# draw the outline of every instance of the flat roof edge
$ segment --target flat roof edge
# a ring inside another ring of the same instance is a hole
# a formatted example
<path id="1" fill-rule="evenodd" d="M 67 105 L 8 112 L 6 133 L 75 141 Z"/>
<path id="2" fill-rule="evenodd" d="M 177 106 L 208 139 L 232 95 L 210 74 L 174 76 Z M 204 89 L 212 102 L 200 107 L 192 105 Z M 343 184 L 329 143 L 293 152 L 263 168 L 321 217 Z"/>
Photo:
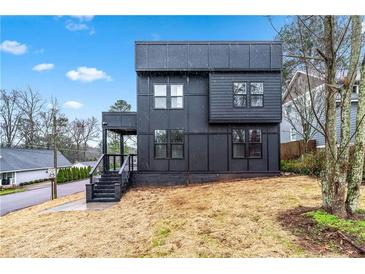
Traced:
<path id="1" fill-rule="evenodd" d="M 136 46 L 137 45 L 150 45 L 148 44 L 155 45 L 178 44 L 230 44 L 277 44 L 281 45 L 283 43 L 280 41 L 272 40 L 252 41 L 238 40 L 234 40 L 230 41 L 226 40 L 218 41 L 220 40 L 206 41 L 202 41 L 196 40 L 198 41 L 190 40 L 180 40 L 182 41 L 177 40 L 155 41 L 151 41 L 145 40 L 147 41 L 135 41 Z"/>

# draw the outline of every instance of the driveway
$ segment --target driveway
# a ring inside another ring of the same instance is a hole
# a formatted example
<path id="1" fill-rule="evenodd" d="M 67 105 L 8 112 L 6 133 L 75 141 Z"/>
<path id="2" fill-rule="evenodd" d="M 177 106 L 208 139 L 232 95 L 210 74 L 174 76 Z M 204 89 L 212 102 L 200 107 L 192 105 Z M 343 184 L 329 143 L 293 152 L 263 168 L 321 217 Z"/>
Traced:
<path id="1" fill-rule="evenodd" d="M 0 196 L 0 217 L 8 213 L 24 208 L 45 202 L 50 200 L 51 192 L 49 183 L 46 183 L 39 186 L 33 188 L 29 187 L 28 191 L 21 192 L 7 195 Z M 89 180 L 82 180 L 75 182 L 58 185 L 57 192 L 58 190 L 58 197 L 60 197 L 76 193 L 85 191 L 85 184 L 89 182 Z"/>

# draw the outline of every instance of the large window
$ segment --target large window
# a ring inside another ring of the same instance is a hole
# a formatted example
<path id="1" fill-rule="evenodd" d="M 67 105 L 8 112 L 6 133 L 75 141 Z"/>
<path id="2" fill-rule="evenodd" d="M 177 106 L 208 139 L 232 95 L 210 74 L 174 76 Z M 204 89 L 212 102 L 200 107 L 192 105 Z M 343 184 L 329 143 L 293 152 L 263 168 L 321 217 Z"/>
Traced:
<path id="1" fill-rule="evenodd" d="M 155 130 L 154 139 L 154 153 L 156 159 L 169 159 L 167 158 L 176 159 L 184 159 L 184 131 L 179 129 L 173 130 Z"/>
<path id="2" fill-rule="evenodd" d="M 251 107 L 263 107 L 263 93 L 264 91 L 262 82 L 251 82 L 250 87 L 250 103 Z"/>
<path id="3" fill-rule="evenodd" d="M 183 107 L 183 85 L 171 85 L 171 91 L 170 89 L 171 95 L 171 108 L 178 109 L 182 109 Z"/>
<path id="4" fill-rule="evenodd" d="M 234 107 L 240 108 L 241 107 L 246 107 L 247 103 L 247 98 L 246 83 L 242 82 L 236 82 L 234 83 L 233 84 L 233 103 Z"/>
<path id="5" fill-rule="evenodd" d="M 170 138 L 171 154 L 171 158 L 174 159 L 182 159 L 184 156 L 184 131 L 182 130 L 170 130 Z"/>
<path id="6" fill-rule="evenodd" d="M 245 130 L 243 129 L 233 129 L 232 132 L 232 144 L 233 150 L 232 148 L 233 154 L 233 158 L 244 158 L 245 156 Z"/>
<path id="7" fill-rule="evenodd" d="M 154 107 L 157 109 L 166 109 L 167 107 L 167 86 L 165 85 L 158 84 L 154 85 Z"/>
<path id="8" fill-rule="evenodd" d="M 154 139 L 154 150 L 155 158 L 158 159 L 166 159 L 167 157 L 167 147 L 168 141 L 167 134 L 167 130 L 155 130 Z"/>
<path id="9" fill-rule="evenodd" d="M 262 135 L 261 130 L 257 129 L 250 129 L 249 132 L 249 149 L 248 147 L 249 157 L 252 158 L 261 158 L 262 154 Z"/>

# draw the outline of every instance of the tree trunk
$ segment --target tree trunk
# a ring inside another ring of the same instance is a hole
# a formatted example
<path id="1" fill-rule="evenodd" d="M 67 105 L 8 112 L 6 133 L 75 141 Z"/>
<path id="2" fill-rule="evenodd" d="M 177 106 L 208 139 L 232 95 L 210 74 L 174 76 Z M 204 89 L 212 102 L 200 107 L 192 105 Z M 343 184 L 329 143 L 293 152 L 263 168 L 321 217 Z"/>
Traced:
<path id="1" fill-rule="evenodd" d="M 350 214 L 352 214 L 356 211 L 358 204 L 360 193 L 360 185 L 362 180 L 363 172 L 365 148 L 365 55 L 361 67 L 361 78 L 360 82 L 357 113 L 356 122 L 356 127 L 357 129 L 355 137 L 355 149 L 352 163 L 348 178 L 348 191 L 346 203 L 347 209 Z"/>
<path id="2" fill-rule="evenodd" d="M 339 172 L 338 181 L 338 187 L 340 191 L 341 195 L 342 196 L 338 198 L 342 200 L 341 201 L 345 199 L 347 187 L 347 178 L 349 167 L 349 153 L 350 135 L 351 137 L 350 129 L 351 99 L 353 84 L 354 86 L 359 61 L 360 57 L 361 41 L 361 16 L 351 16 L 352 24 L 351 41 L 351 45 L 350 62 L 348 72 L 346 77 L 345 77 L 341 97 L 341 137 L 339 153 L 338 158 L 338 168 Z"/>
<path id="3" fill-rule="evenodd" d="M 337 170 L 336 166 L 337 150 L 336 143 L 337 139 L 336 134 L 336 93 L 333 87 L 335 83 L 336 65 L 336 60 L 334 50 L 334 16 L 326 16 L 324 20 L 324 33 L 326 73 L 326 84 L 325 88 L 326 104 L 325 143 L 325 168 L 321 183 L 322 183 L 322 196 L 323 208 L 330 213 L 341 213 L 342 209 L 345 213 L 345 206 L 341 207 L 341 201 L 336 198 L 339 193 L 335 193 L 336 185 L 335 180 L 337 177 Z"/>

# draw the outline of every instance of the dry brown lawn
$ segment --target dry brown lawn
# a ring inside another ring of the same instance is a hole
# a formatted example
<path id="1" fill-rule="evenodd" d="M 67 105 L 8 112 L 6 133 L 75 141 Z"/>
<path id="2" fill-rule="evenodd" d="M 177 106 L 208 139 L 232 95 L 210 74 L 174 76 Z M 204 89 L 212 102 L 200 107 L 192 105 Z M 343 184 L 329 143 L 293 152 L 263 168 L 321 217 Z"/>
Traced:
<path id="1" fill-rule="evenodd" d="M 0 218 L 1 226 L 0 257 L 313 257 L 318 255 L 305 250 L 298 244 L 298 239 L 281 225 L 277 219 L 282 212 L 300 206 L 320 206 L 320 189 L 319 182 L 312 178 L 303 176 L 245 180 L 177 187 L 151 188 L 136 188 L 129 191 L 118 204 L 102 211 L 88 211 L 45 213 L 44 209 L 69 201 L 83 198 L 83 194 L 77 194 L 62 198 L 6 215 Z M 335 250 L 327 252 L 326 256 L 331 257 L 340 256 Z M 365 207 L 365 201 L 363 197 L 361 207 Z"/>

